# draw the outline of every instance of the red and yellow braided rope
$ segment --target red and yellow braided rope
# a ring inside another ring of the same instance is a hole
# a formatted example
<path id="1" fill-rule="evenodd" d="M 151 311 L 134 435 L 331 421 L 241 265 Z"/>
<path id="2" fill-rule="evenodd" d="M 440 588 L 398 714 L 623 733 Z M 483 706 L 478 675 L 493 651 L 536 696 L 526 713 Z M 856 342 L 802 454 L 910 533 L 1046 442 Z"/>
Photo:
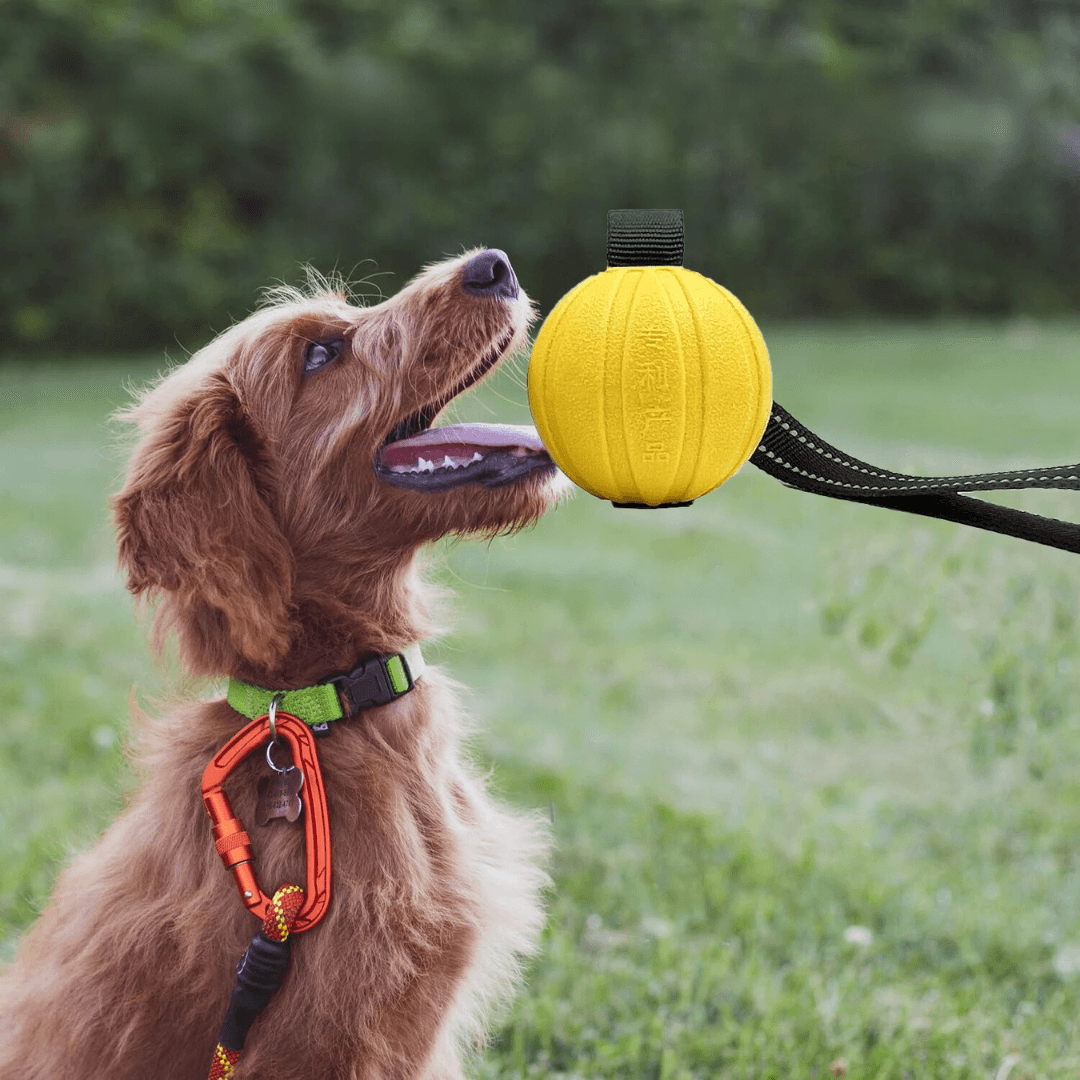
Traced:
<path id="1" fill-rule="evenodd" d="M 263 924 L 262 932 L 267 939 L 280 942 L 287 940 L 304 901 L 304 889 L 296 885 L 284 885 L 275 892 L 267 909 Z M 241 1051 L 226 1049 L 219 1043 L 215 1047 L 207 1080 L 232 1080 Z"/>

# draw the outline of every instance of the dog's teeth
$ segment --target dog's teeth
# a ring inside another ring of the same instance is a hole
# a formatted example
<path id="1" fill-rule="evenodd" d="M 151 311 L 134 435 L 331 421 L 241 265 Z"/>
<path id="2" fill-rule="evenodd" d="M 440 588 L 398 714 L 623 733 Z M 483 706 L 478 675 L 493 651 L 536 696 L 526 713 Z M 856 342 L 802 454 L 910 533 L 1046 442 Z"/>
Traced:
<path id="1" fill-rule="evenodd" d="M 441 463 L 436 465 L 434 461 L 419 457 L 417 463 L 412 465 L 391 465 L 391 471 L 395 473 L 409 473 L 432 472 L 438 469 L 456 469 L 465 467 L 483 459 L 483 455 L 475 451 L 471 458 L 453 457 L 447 454 Z"/>

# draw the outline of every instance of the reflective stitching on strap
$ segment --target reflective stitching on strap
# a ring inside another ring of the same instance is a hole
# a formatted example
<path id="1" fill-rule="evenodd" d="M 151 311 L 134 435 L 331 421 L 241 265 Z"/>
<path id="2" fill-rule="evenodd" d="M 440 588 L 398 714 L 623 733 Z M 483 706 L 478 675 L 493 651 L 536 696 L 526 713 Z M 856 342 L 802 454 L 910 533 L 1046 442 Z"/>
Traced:
<path id="1" fill-rule="evenodd" d="M 802 428 L 783 408 L 774 402 L 769 424 L 749 461 L 792 489 L 955 522 L 1080 554 L 1080 524 L 1024 512 L 976 498 L 971 493 L 999 490 L 1048 489 L 1077 489 L 1080 485 L 1080 464 L 1038 469 L 944 477 L 922 477 L 890 472 L 848 456 Z M 865 483 L 870 477 L 885 483 Z"/>
<path id="2" fill-rule="evenodd" d="M 1057 487 L 1062 484 L 1080 482 L 1076 464 L 1011 473 L 956 475 L 940 477 L 921 477 L 873 468 L 843 456 L 832 448 L 828 449 L 814 442 L 812 434 L 799 426 L 789 414 L 778 415 L 775 411 L 770 420 L 811 452 L 829 461 L 858 473 L 892 482 L 878 485 L 860 484 L 810 472 L 785 459 L 762 442 L 756 450 L 783 468 L 817 482 L 837 488 L 870 493 L 896 494 L 906 492 L 953 493 L 984 490 L 1005 490 L 1007 485 L 1017 489 L 1025 487 Z"/>

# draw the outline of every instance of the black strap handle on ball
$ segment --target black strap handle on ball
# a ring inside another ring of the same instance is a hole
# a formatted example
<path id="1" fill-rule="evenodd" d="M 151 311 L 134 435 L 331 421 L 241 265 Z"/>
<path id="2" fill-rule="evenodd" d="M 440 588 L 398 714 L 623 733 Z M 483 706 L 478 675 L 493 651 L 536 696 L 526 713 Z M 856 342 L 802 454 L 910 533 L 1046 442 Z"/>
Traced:
<path id="1" fill-rule="evenodd" d="M 894 472 L 871 465 L 843 452 L 821 439 L 775 402 L 762 439 L 749 462 L 793 488 L 825 496 L 939 518 L 1075 552 L 1080 553 L 1080 525 L 1013 509 L 965 496 L 962 492 L 1008 490 L 1032 488 L 1080 489 L 1080 464 L 1018 471 L 942 477 L 922 477 Z M 682 210 L 611 210 L 608 216 L 608 266 L 682 265 L 684 230 Z"/>

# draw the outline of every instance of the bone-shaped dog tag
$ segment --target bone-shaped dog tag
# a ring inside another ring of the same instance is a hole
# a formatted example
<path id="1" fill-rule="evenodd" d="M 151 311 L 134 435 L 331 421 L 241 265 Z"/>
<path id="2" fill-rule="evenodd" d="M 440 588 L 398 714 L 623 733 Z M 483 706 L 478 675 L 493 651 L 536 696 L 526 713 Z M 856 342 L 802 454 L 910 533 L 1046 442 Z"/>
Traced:
<path id="1" fill-rule="evenodd" d="M 297 821 L 302 811 L 302 803 L 299 795 L 303 782 L 303 773 L 295 767 L 290 767 L 284 771 L 276 773 L 271 777 L 263 777 L 258 781 L 258 799 L 255 818 L 257 826 L 266 826 L 271 819 L 283 817 L 291 823 Z"/>

